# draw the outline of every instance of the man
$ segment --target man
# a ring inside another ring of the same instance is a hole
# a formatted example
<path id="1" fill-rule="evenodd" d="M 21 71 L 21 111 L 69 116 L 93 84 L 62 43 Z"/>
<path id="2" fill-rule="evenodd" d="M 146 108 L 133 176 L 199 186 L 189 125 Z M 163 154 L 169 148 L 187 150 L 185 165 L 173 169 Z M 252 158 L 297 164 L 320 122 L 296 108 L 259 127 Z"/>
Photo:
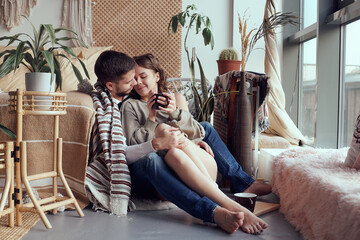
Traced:
<path id="1" fill-rule="evenodd" d="M 99 57 L 95 65 L 95 72 L 99 80 L 95 85 L 97 92 L 92 95 L 97 113 L 97 126 L 93 132 L 93 149 L 86 176 L 86 188 L 90 201 L 98 208 L 118 214 L 125 214 L 128 206 L 132 209 L 132 204 L 129 200 L 131 187 L 131 194 L 143 195 L 148 196 L 156 192 L 166 199 L 172 202 L 193 216 L 208 222 L 215 222 L 224 230 L 228 232 L 234 232 L 241 226 L 244 218 L 242 213 L 229 211 L 219 206 L 208 198 L 200 196 L 185 185 L 154 151 L 165 150 L 176 147 L 180 148 L 184 142 L 184 136 L 178 130 L 174 129 L 161 138 L 156 138 L 144 144 L 132 146 L 124 146 L 125 140 L 122 133 L 119 108 L 118 106 L 137 84 L 134 78 L 135 72 L 135 63 L 133 59 L 122 53 L 114 51 L 105 51 Z M 213 150 L 220 173 L 231 181 L 233 189 L 238 192 L 251 191 L 260 195 L 271 191 L 270 186 L 256 182 L 243 171 L 210 124 L 202 123 L 206 133 L 204 140 Z M 258 232 L 255 230 L 248 230 L 252 233 Z M 206 143 L 201 145 L 206 147 Z M 126 151 L 126 161 L 124 156 Z"/>

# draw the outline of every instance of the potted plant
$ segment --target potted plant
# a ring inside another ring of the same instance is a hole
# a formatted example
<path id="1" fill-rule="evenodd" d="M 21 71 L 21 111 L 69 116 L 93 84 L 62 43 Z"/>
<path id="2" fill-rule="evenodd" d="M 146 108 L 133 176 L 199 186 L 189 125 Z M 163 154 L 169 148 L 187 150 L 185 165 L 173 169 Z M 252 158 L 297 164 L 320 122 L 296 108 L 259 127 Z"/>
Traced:
<path id="1" fill-rule="evenodd" d="M 233 48 L 226 48 L 221 51 L 219 56 L 219 60 L 217 60 L 219 75 L 221 75 L 230 71 L 236 70 L 237 71 L 241 70 L 240 69 L 241 60 L 240 62 L 238 59 L 238 55 L 237 51 Z"/>
<path id="2" fill-rule="evenodd" d="M 168 32 L 170 32 L 170 28 L 175 35 L 179 24 L 186 29 L 184 44 L 184 49 L 186 53 L 190 71 L 191 77 L 191 84 L 193 92 L 194 98 L 194 102 L 197 116 L 193 116 L 199 121 L 210 121 L 210 117 L 213 111 L 213 107 L 214 105 L 213 100 L 209 102 L 208 99 L 213 99 L 212 96 L 213 96 L 212 91 L 208 91 L 208 81 L 205 76 L 201 63 L 199 59 L 195 53 L 195 48 L 192 48 L 192 55 L 190 58 L 190 53 L 187 44 L 188 35 L 191 29 L 195 26 L 196 34 L 201 32 L 203 37 L 204 43 L 205 46 L 210 45 L 212 50 L 214 46 L 214 38 L 211 30 L 212 26 L 209 17 L 199 13 L 196 10 L 198 9 L 193 5 L 188 5 L 185 10 L 176 15 L 172 16 L 168 26 Z M 201 84 L 198 90 L 197 85 L 195 79 L 195 68 L 196 60 L 199 67 Z M 202 92 L 199 95 L 199 89 Z"/>
<path id="3" fill-rule="evenodd" d="M 20 33 L 10 36 L 1 37 L 0 41 L 9 40 L 7 46 L 15 42 L 18 42 L 16 49 L 6 50 L 0 53 L 0 57 L 5 56 L 0 66 L 0 79 L 12 71 L 16 71 L 20 64 L 24 65 L 30 72 L 25 75 L 27 91 L 55 91 L 50 86 L 56 84 L 56 89 L 61 88 L 62 86 L 62 78 L 58 58 L 65 58 L 71 62 L 73 70 L 79 82 L 82 82 L 82 76 L 79 70 L 66 55 L 58 52 L 57 50 L 62 49 L 71 56 L 75 57 L 80 62 L 87 77 L 89 78 L 89 75 L 84 63 L 77 57 L 71 48 L 64 45 L 64 42 L 74 39 L 80 42 L 85 47 L 87 47 L 84 42 L 80 40 L 75 32 L 70 29 L 64 28 L 56 28 L 55 30 L 51 24 L 41 24 L 37 31 L 34 26 L 24 15 L 23 17 L 32 25 L 33 31 L 33 35 L 31 36 L 25 33 Z M 57 34 L 64 31 L 70 33 L 72 37 L 57 37 Z M 39 89 L 32 87 L 31 82 L 33 80 L 36 87 L 38 81 L 40 81 L 39 86 L 43 87 Z M 44 82 L 48 84 L 44 89 Z M 57 81 L 53 81 L 55 77 Z"/>

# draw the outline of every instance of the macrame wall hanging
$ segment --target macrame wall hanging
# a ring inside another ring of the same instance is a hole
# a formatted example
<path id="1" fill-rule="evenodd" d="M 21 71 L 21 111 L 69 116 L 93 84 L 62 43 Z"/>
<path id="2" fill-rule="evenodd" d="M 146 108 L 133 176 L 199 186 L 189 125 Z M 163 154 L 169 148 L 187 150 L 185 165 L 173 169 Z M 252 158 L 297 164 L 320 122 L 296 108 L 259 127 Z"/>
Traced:
<path id="1" fill-rule="evenodd" d="M 22 22 L 21 15 L 29 16 L 31 8 L 32 8 L 37 4 L 37 0 L 0 0 L 0 18 L 1 24 L 5 25 L 5 26 L 9 32 L 13 27 L 20 25 Z"/>
<path id="2" fill-rule="evenodd" d="M 120 51 L 132 56 L 148 53 L 154 54 L 159 60 L 169 76 L 170 77 L 181 77 L 181 31 L 176 34 L 168 34 L 168 26 L 171 16 L 181 12 L 182 8 L 182 1 L 176 0 L 159 1 L 157 0 L 140 0 L 136 1 L 122 0 L 93 0 L 92 11 L 92 19 L 94 46 L 113 46 L 114 50 Z"/>
<path id="3" fill-rule="evenodd" d="M 92 32 L 92 23 L 91 10 L 92 0 L 63 0 L 62 24 L 63 27 L 69 28 L 76 32 L 81 40 L 85 42 L 85 44 L 89 47 L 93 45 Z M 72 41 L 73 45 L 80 47 L 79 41 Z"/>

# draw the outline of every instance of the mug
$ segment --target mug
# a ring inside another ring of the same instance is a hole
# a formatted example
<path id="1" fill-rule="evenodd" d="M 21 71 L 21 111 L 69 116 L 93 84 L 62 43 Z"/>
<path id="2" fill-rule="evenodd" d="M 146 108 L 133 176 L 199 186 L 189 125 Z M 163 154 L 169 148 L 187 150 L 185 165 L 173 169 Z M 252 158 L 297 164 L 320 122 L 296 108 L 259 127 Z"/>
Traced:
<path id="1" fill-rule="evenodd" d="M 249 210 L 249 211 L 254 212 L 256 200 L 257 199 L 257 195 L 253 193 L 236 193 L 234 194 L 235 198 L 235 201 L 239 203 L 241 205 Z"/>
<path id="2" fill-rule="evenodd" d="M 152 109 L 157 110 L 158 110 L 160 106 L 165 108 L 166 107 L 169 105 L 169 98 L 161 93 L 158 93 L 154 94 L 155 97 L 153 101 L 154 101 L 156 102 L 152 105 Z M 163 97 L 161 98 L 165 99 L 166 103 L 165 105 L 163 104 L 161 104 L 157 101 L 159 101 L 159 97 Z"/>

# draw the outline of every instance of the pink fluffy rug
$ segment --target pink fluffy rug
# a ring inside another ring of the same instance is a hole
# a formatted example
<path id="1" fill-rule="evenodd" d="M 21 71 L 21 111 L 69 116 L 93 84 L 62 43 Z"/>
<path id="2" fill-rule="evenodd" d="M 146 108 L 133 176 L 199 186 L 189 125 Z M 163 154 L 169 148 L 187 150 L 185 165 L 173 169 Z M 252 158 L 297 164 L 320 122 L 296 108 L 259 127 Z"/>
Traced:
<path id="1" fill-rule="evenodd" d="M 288 221 L 295 226 L 298 231 L 300 231 L 305 239 L 314 240 L 360 240 L 360 172 L 353 169 L 345 168 L 344 161 L 347 153 L 347 149 L 325 149 L 297 148 L 285 152 L 278 156 L 274 161 L 272 182 L 273 190 L 279 197 L 281 206 L 280 210 L 285 216 Z"/>

